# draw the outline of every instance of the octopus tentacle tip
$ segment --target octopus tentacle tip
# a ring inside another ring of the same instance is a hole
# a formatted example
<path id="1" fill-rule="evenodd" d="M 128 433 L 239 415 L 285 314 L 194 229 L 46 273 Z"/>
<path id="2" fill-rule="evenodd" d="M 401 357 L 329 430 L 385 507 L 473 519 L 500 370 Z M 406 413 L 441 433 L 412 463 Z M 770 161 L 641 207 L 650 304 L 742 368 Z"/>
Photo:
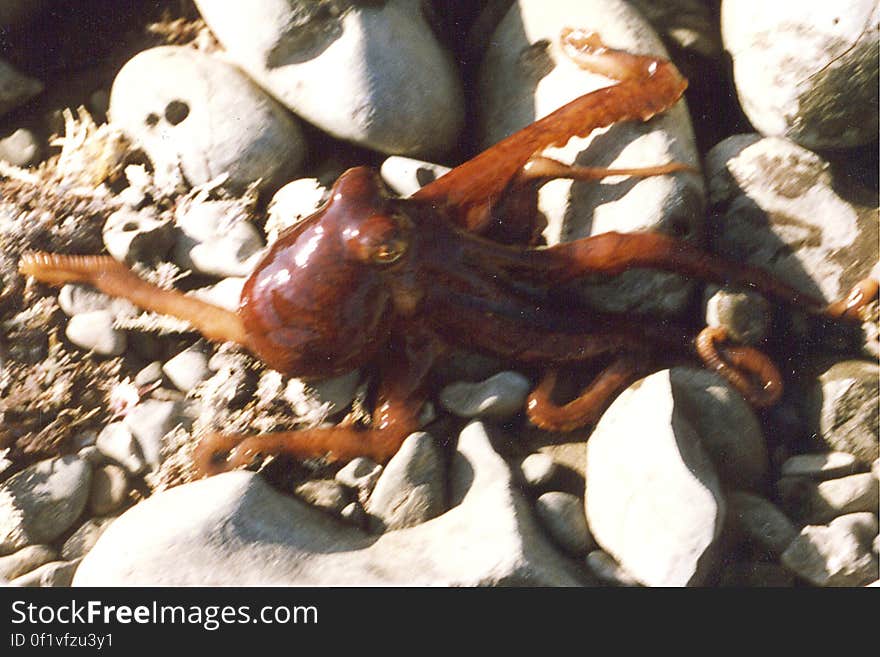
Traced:
<path id="1" fill-rule="evenodd" d="M 722 327 L 710 327 L 706 326 L 695 339 L 694 344 L 697 352 L 706 367 L 720 375 L 750 403 L 757 408 L 765 408 L 775 405 L 781 397 L 783 390 L 782 377 L 779 371 L 767 355 L 755 348 L 738 345 L 721 345 L 729 339 L 726 329 Z"/>
<path id="2" fill-rule="evenodd" d="M 864 320 L 864 311 L 871 303 L 877 300 L 880 293 L 880 282 L 873 278 L 868 277 L 858 282 L 842 299 L 827 306 L 824 310 L 824 314 L 830 318 L 856 322 Z"/>

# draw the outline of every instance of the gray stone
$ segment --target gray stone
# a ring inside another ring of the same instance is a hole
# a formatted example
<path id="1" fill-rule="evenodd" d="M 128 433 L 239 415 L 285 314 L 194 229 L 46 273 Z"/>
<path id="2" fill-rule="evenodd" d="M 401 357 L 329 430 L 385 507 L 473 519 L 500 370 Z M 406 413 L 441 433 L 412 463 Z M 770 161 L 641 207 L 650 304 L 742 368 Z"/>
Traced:
<path id="1" fill-rule="evenodd" d="M 48 543 L 66 531 L 76 520 L 84 509 L 88 498 L 92 470 L 90 465 L 75 456 L 63 456 L 38 462 L 15 474 L 0 485 L 0 555 L 8 554 L 28 545 Z"/>
<path id="2" fill-rule="evenodd" d="M 441 516 L 415 527 L 372 536 L 316 510 L 298 500 L 279 494 L 253 472 L 237 471 L 182 485 L 156 494 L 127 511 L 107 530 L 84 560 L 74 580 L 75 586 L 192 585 L 311 585 L 334 586 L 405 585 L 466 586 L 489 585 L 576 585 L 587 583 L 547 541 L 534 520 L 528 502 L 518 493 L 509 467 L 493 449 L 484 426 L 474 422 L 462 432 L 450 472 L 452 508 Z"/>
<path id="3" fill-rule="evenodd" d="M 800 454 L 790 457 L 782 464 L 780 472 L 782 476 L 804 476 L 819 480 L 833 479 L 855 473 L 858 466 L 857 460 L 852 454 L 845 452 L 826 452 L 813 454 Z"/>
<path id="4" fill-rule="evenodd" d="M 170 382 L 181 392 L 188 393 L 200 383 L 210 376 L 210 370 L 208 366 L 209 355 L 204 350 L 197 348 L 189 348 L 182 351 L 166 362 L 161 369 Z"/>
<path id="5" fill-rule="evenodd" d="M 481 146 L 487 147 L 580 96 L 609 85 L 608 79 L 580 68 L 561 49 L 558 38 L 563 27 L 583 27 L 598 32 L 609 46 L 630 51 L 667 56 L 661 41 L 637 10 L 622 0 L 567 0 L 550 3 L 540 0 L 517 0 L 492 35 L 481 66 L 478 87 Z M 702 178 L 692 172 L 643 178 L 627 177 L 606 178 L 602 183 L 556 179 L 540 187 L 537 206 L 549 223 L 543 233 L 549 246 L 607 232 L 656 231 L 698 241 L 703 233 L 704 193 Z M 698 156 L 686 106 L 683 101 L 647 123 L 621 123 L 569 141 L 564 147 L 543 149 L 542 154 L 565 162 L 600 167 L 638 167 L 676 161 L 698 166 Z M 611 312 L 670 313 L 680 312 L 690 300 L 693 285 L 681 276 L 643 269 L 573 287 L 591 306 Z"/>
<path id="6" fill-rule="evenodd" d="M 558 545 L 571 554 L 578 556 L 584 555 L 595 546 L 586 521 L 582 499 L 569 493 L 552 491 L 543 494 L 536 500 L 535 507 L 537 515 Z"/>
<path id="7" fill-rule="evenodd" d="M 679 402 L 673 375 L 667 369 L 641 380 L 622 393 L 602 416 L 587 444 L 586 511 L 588 525 L 597 543 L 639 582 L 651 586 L 700 585 L 716 565 L 717 553 L 716 543 L 724 523 L 726 505 L 718 477 L 692 420 L 702 409 L 691 409 Z"/>
<path id="8" fill-rule="evenodd" d="M 153 209 L 133 210 L 124 208 L 112 213 L 105 222 L 102 233 L 104 243 L 109 253 L 117 260 L 129 265 L 139 262 L 150 262 L 161 259 L 167 254 L 174 243 L 174 238 L 171 222 L 158 219 Z"/>
<path id="9" fill-rule="evenodd" d="M 99 434 L 97 439 L 96 446 L 102 454 L 123 466 L 128 472 L 134 475 L 141 474 L 147 465 L 140 446 L 124 422 L 114 422 L 105 426 Z"/>
<path id="10" fill-rule="evenodd" d="M 769 462 L 766 446 L 760 424 L 751 406 L 719 376 L 706 370 L 689 367 L 675 367 L 670 372 L 669 378 L 676 408 L 684 415 L 700 437 L 701 446 L 707 451 L 720 478 L 727 486 L 748 490 L 761 490 L 766 482 Z"/>
<path id="11" fill-rule="evenodd" d="M 744 111 L 757 130 L 766 135 L 785 136 L 813 150 L 851 147 L 877 139 L 878 56 L 876 38 L 880 16 L 874 0 L 846 0 L 835 3 L 806 0 L 799 3 L 796 13 L 782 3 L 748 3 L 729 1 L 722 3 L 721 23 L 724 47 L 731 54 L 737 93 Z"/>
<path id="12" fill-rule="evenodd" d="M 827 526 L 807 525 L 782 556 L 782 563 L 793 572 L 816 586 L 860 586 L 878 579 L 878 558 L 871 553 L 870 540 L 865 538 L 872 530 L 876 535 L 877 519 L 867 512 L 838 517 Z"/>
<path id="13" fill-rule="evenodd" d="M 329 134 L 385 153 L 424 156 L 449 150 L 456 145 L 463 121 L 463 95 L 455 66 L 434 37 L 420 11 L 414 11 L 411 0 L 391 0 L 381 3 L 345 3 L 351 6 L 340 15 L 316 14 L 318 4 L 281 0 L 257 0 L 246 5 L 218 0 L 198 0 L 197 5 L 204 19 L 235 62 L 298 115 Z"/>
<path id="14" fill-rule="evenodd" d="M 510 417 L 523 410 L 525 400 L 531 389 L 532 385 L 528 378 L 516 372 L 502 371 L 485 380 L 475 383 L 457 382 L 444 387 L 441 391 L 438 398 L 442 406 L 459 417 L 505 419 Z"/>
<path id="15" fill-rule="evenodd" d="M 538 489 L 548 485 L 557 475 L 559 471 L 559 467 L 553 458 L 547 454 L 539 453 L 533 453 L 524 458 L 520 464 L 520 469 L 524 482 L 529 486 L 533 488 Z"/>
<path id="16" fill-rule="evenodd" d="M 332 514 L 341 515 L 342 511 L 352 500 L 348 490 L 342 485 L 332 480 L 309 480 L 297 486 L 294 492 L 307 503 Z"/>
<path id="17" fill-rule="evenodd" d="M 59 587 L 66 588 L 70 586 L 81 560 L 77 559 L 72 561 L 55 561 L 45 564 L 26 574 L 12 580 L 9 584 L 15 587 Z"/>
<path id="18" fill-rule="evenodd" d="M 335 478 L 339 482 L 344 485 L 357 490 L 362 499 L 366 499 L 372 493 L 377 481 L 383 470 L 382 466 L 365 457 L 357 457 L 347 464 L 336 473 Z"/>
<path id="19" fill-rule="evenodd" d="M 111 464 L 95 469 L 92 480 L 91 489 L 88 505 L 91 513 L 96 516 L 102 516 L 117 510 L 127 501 L 130 488 L 127 475 L 124 469 Z"/>
<path id="20" fill-rule="evenodd" d="M 417 525 L 441 515 L 446 509 L 445 480 L 445 469 L 442 453 L 430 435 L 424 432 L 412 433 L 404 442 L 399 450 L 384 468 L 367 503 L 366 510 L 374 519 L 373 524 L 375 529 L 388 531 Z"/>
<path id="21" fill-rule="evenodd" d="M 639 582 L 628 573 L 615 561 L 613 557 L 603 550 L 593 550 L 587 554 L 586 559 L 587 565 L 590 569 L 603 583 L 615 586 L 629 587 L 640 586 Z"/>
<path id="22" fill-rule="evenodd" d="M 87 312 L 106 310 L 111 312 L 115 316 L 128 315 L 136 313 L 136 307 L 126 300 L 111 297 L 88 285 L 74 284 L 65 284 L 60 290 L 58 296 L 58 303 L 64 313 L 70 317 Z"/>
<path id="23" fill-rule="evenodd" d="M 102 518 L 91 518 L 81 525 L 64 543 L 61 549 L 61 555 L 64 560 L 73 560 L 84 556 L 94 545 L 103 532 L 117 519 L 114 517 L 104 517 Z"/>
<path id="24" fill-rule="evenodd" d="M 69 319 L 64 333 L 71 342 L 80 347 L 101 356 L 117 356 L 123 354 L 127 345 L 127 337 L 125 332 L 114 328 L 114 315 L 109 311 L 103 310 L 77 314 Z"/>
<path id="25" fill-rule="evenodd" d="M 878 259 L 878 231 L 877 208 L 861 205 L 838 195 L 829 163 L 817 155 L 785 139 L 746 134 L 729 137 L 710 150 L 706 157 L 706 173 L 710 188 L 710 199 L 718 217 L 713 232 L 713 247 L 722 256 L 766 270 L 801 291 L 831 303 L 845 296 L 855 284 L 867 277 Z"/>
<path id="26" fill-rule="evenodd" d="M 28 167 L 37 163 L 42 155 L 41 145 L 32 131 L 24 128 L 19 128 L 0 140 L 0 159 L 16 167 Z"/>
<path id="27" fill-rule="evenodd" d="M 880 369 L 877 364 L 866 361 L 842 361 L 822 369 L 801 397 L 802 409 L 811 439 L 818 447 L 846 452 L 854 455 L 862 465 L 867 466 L 880 455 L 878 408 L 878 381 Z"/>
<path id="28" fill-rule="evenodd" d="M 147 400 L 136 405 L 125 418 L 124 423 L 136 440 L 139 445 L 145 461 L 151 470 L 157 470 L 162 460 L 162 438 L 179 423 L 181 406 L 179 402 L 173 401 Z"/>
<path id="29" fill-rule="evenodd" d="M 865 512 L 877 513 L 880 496 L 880 483 L 869 473 L 861 473 L 805 486 L 806 494 L 802 511 L 802 519 L 812 524 L 822 524 L 838 516 L 852 513 Z"/>
<path id="30" fill-rule="evenodd" d="M 42 92 L 44 87 L 43 83 L 20 73 L 4 60 L 0 58 L 0 117 L 24 103 Z"/>
<path id="31" fill-rule="evenodd" d="M 20 549 L 13 553 L 6 556 L 0 557 L 0 585 L 5 580 L 10 580 L 32 571 L 43 564 L 56 560 L 58 556 L 57 552 L 51 547 L 46 545 L 32 545 Z"/>
<path id="32" fill-rule="evenodd" d="M 421 160 L 399 156 L 391 156 L 382 163 L 380 173 L 384 182 L 401 197 L 409 197 L 424 186 L 448 173 L 451 168 Z"/>
<path id="33" fill-rule="evenodd" d="M 265 226 L 266 239 L 269 245 L 273 244 L 282 231 L 300 222 L 314 213 L 323 205 L 329 194 L 329 189 L 316 178 L 302 178 L 290 182 L 279 189 L 272 198 L 267 209 L 268 217 Z"/>
<path id="34" fill-rule="evenodd" d="M 730 339 L 736 342 L 752 345 L 759 344 L 768 334 L 770 329 L 771 309 L 767 300 L 759 294 L 714 286 L 708 286 L 705 295 L 705 319 L 708 326 L 725 328 Z"/>
<path id="35" fill-rule="evenodd" d="M 147 386 L 161 381 L 163 377 L 162 363 L 159 361 L 153 361 L 142 369 L 135 375 L 134 382 L 136 386 Z"/>
<path id="36" fill-rule="evenodd" d="M 305 157 L 306 146 L 297 120 L 234 65 L 191 48 L 176 46 L 163 46 L 142 51 L 124 65 L 112 84 L 109 111 L 111 122 L 144 148 L 155 168 L 157 178 L 173 180 L 181 173 L 191 185 L 201 185 L 226 174 L 226 186 L 240 191 L 260 179 L 267 185 L 280 184 L 297 170 Z"/>
<path id="37" fill-rule="evenodd" d="M 737 530 L 766 550 L 774 557 L 778 558 L 798 535 L 798 530 L 783 512 L 768 500 L 748 492 L 734 491 L 728 497 L 729 507 L 728 511 L 731 523 Z"/>

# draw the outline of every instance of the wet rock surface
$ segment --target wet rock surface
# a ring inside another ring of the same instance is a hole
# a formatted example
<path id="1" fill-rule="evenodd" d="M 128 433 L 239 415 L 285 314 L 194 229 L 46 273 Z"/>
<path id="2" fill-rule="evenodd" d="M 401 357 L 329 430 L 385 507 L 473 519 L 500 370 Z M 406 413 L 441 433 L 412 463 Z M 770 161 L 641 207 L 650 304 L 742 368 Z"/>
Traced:
<path id="1" fill-rule="evenodd" d="M 761 21 L 723 32 L 734 67 L 732 80 L 722 58 L 721 21 L 705 3 L 690 0 L 478 2 L 466 11 L 454 3 L 267 0 L 251 3 L 157 1 L 95 17 L 93 35 L 85 12 L 40 12 L 52 3 L 0 2 L 0 27 L 14 44 L 0 64 L 0 537 L 0 579 L 20 586 L 69 586 L 74 576 L 83 584 L 576 585 L 860 586 L 877 580 L 877 304 L 864 310 L 861 326 L 822 322 L 742 288 L 704 286 L 651 270 L 631 271 L 611 282 L 594 277 L 553 292 L 553 303 L 571 304 L 569 331 L 582 323 L 578 306 L 611 308 L 660 335 L 721 325 L 733 341 L 765 350 L 783 373 L 785 393 L 779 407 L 756 411 L 714 373 L 678 365 L 691 348 L 663 350 L 645 339 L 645 357 L 668 369 L 633 384 L 597 423 L 565 434 L 538 430 L 528 420 L 529 393 L 547 372 L 547 363 L 510 361 L 455 345 L 433 362 L 417 435 L 390 462 L 263 459 L 254 469 L 194 482 L 193 449 L 207 432 L 258 433 L 338 425 L 368 426 L 387 374 L 403 361 L 396 343 L 356 370 L 323 381 L 270 370 L 238 346 L 210 343 L 185 324 L 75 283 L 58 290 L 18 275 L 19 256 L 30 250 L 113 257 L 150 282 L 237 312 L 246 279 L 265 251 L 329 200 L 332 183 L 350 166 L 368 165 L 380 172 L 392 196 L 408 196 L 501 137 L 611 79 L 581 70 L 559 46 L 560 27 L 596 29 L 611 47 L 670 54 L 691 83 L 685 100 L 646 123 L 619 124 L 547 151 L 553 157 L 592 166 L 647 166 L 678 160 L 706 170 L 643 178 L 616 176 L 589 183 L 556 180 L 538 187 L 540 246 L 607 231 L 657 230 L 688 239 L 717 254 L 768 269 L 808 294 L 833 302 L 871 271 L 877 277 L 877 142 L 848 147 L 876 134 L 876 79 L 856 89 L 873 64 L 858 44 L 877 33 L 869 15 L 863 35 L 852 29 L 865 2 L 781 12 L 789 17 L 743 51 L 738 45 Z M 575 396 L 603 365 L 602 358 L 563 368 L 558 402 Z M 493 306 L 469 330 L 475 334 L 509 309 Z M 395 312 L 416 300 L 405 285 L 392 293 Z M 803 77 L 805 54 L 815 52 L 822 73 Z M 510 203 L 497 218 L 519 218 L 530 202 Z M 531 285 L 514 277 L 511 290 L 528 297 Z M 768 94 L 759 86 L 768 74 L 781 82 Z M 818 17 L 813 32 L 797 28 L 806 16 Z M 759 58 L 779 63 L 755 73 Z M 792 80 L 801 96 L 791 113 Z M 704 183 L 710 191 L 710 213 L 704 211 Z M 837 35 L 854 47 L 835 51 Z"/>
<path id="2" fill-rule="evenodd" d="M 878 55 L 876 45 L 880 16 L 876 4 L 867 0 L 850 0 L 833 4 L 810 0 L 800 4 L 797 13 L 779 4 L 748 5 L 732 1 L 722 2 L 721 25 L 725 50 L 731 54 L 737 91 L 743 108 L 753 125 L 763 134 L 787 137 L 808 148 L 819 149 L 851 147 L 875 140 L 877 135 Z"/>
<path id="3" fill-rule="evenodd" d="M 721 534 L 727 503 L 716 471 L 701 442 L 702 437 L 689 414 L 677 403 L 669 370 L 648 377 L 622 394 L 602 417 L 588 443 L 585 504 L 587 521 L 597 543 L 637 580 L 649 586 L 699 585 L 716 564 L 715 542 Z"/>
<path id="4" fill-rule="evenodd" d="M 318 13 L 308 3 L 261 1 L 246 6 L 214 0 L 197 0 L 201 14 L 233 59 L 262 85 L 298 115 L 332 135 L 388 154 L 423 155 L 446 152 L 454 145 L 463 122 L 463 94 L 448 54 L 444 52 L 421 15 L 405 0 L 393 0 L 381 3 L 342 3 L 342 12 Z"/>
<path id="5" fill-rule="evenodd" d="M 483 426 L 475 423 L 463 431 L 450 473 L 453 507 L 435 519 L 413 527 L 371 536 L 271 489 L 258 474 L 243 472 L 230 473 L 175 488 L 152 498 L 120 517 L 105 533 L 77 570 L 74 585 L 126 584 L 181 585 L 197 583 L 251 584 L 380 585 L 398 584 L 419 585 L 575 585 L 583 582 L 574 568 L 545 541 L 525 501 L 515 489 L 510 469 L 492 448 Z M 220 522 L 227 528 L 221 534 L 214 531 Z M 450 552 L 467 558 L 449 559 Z M 161 532 L 154 528 L 161 518 Z M 120 551 L 122 545 L 137 547 Z"/>
<path id="6" fill-rule="evenodd" d="M 26 546 L 48 543 L 66 531 L 80 515 L 87 502 L 92 471 L 88 464 L 73 456 L 66 456 L 37 463 L 14 475 L 0 485 L 0 553 L 8 554 Z"/>
<path id="7" fill-rule="evenodd" d="M 718 252 L 730 258 L 765 268 L 803 292 L 831 303 L 845 295 L 858 282 L 869 275 L 878 260 L 878 227 L 876 199 L 870 206 L 840 195 L 828 160 L 786 139 L 749 134 L 730 137 L 717 145 L 707 155 L 706 168 L 711 203 L 719 218 L 713 228 L 713 243 Z"/>

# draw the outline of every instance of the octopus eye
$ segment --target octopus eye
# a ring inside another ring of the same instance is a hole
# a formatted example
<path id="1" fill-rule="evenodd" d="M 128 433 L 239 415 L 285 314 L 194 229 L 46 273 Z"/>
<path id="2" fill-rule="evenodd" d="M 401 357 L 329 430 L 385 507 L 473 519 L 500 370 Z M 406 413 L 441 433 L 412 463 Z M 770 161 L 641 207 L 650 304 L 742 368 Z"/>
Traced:
<path id="1" fill-rule="evenodd" d="M 378 265 L 387 265 L 398 261 L 407 251 L 409 246 L 408 237 L 410 223 L 408 219 L 401 215 L 373 215 L 363 222 L 354 233 L 351 245 L 356 256 L 363 261 Z"/>
<path id="2" fill-rule="evenodd" d="M 404 239 L 395 239 L 381 245 L 374 250 L 371 260 L 378 264 L 390 264 L 397 261 L 405 254 L 408 245 Z"/>

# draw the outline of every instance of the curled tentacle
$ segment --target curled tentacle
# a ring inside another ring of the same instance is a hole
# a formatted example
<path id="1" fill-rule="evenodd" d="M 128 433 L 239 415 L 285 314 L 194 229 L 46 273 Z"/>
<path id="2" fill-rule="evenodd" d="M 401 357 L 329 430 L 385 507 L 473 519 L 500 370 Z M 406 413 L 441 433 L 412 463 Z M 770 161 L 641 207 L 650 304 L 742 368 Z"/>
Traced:
<path id="1" fill-rule="evenodd" d="M 781 375 L 776 367 L 764 353 L 754 348 L 743 346 L 718 346 L 718 343 L 729 339 L 726 330 L 721 327 L 706 327 L 699 333 L 694 342 L 697 353 L 707 367 L 722 376 L 754 406 L 762 408 L 775 404 L 781 396 L 783 388 Z"/>
<path id="2" fill-rule="evenodd" d="M 578 397 L 563 405 L 556 404 L 552 399 L 552 393 L 556 383 L 557 370 L 550 370 L 528 398 L 526 408 L 529 419 L 536 426 L 542 429 L 556 431 L 572 431 L 588 424 L 595 423 L 614 398 L 618 394 L 649 370 L 644 361 L 640 362 L 634 356 L 623 356 L 616 359 L 598 375 Z"/>
<path id="3" fill-rule="evenodd" d="M 876 279 L 866 278 L 853 287 L 844 298 L 828 306 L 824 313 L 829 317 L 853 321 L 858 321 L 862 319 L 861 312 L 867 305 L 877 298 L 880 291 L 880 284 Z"/>

